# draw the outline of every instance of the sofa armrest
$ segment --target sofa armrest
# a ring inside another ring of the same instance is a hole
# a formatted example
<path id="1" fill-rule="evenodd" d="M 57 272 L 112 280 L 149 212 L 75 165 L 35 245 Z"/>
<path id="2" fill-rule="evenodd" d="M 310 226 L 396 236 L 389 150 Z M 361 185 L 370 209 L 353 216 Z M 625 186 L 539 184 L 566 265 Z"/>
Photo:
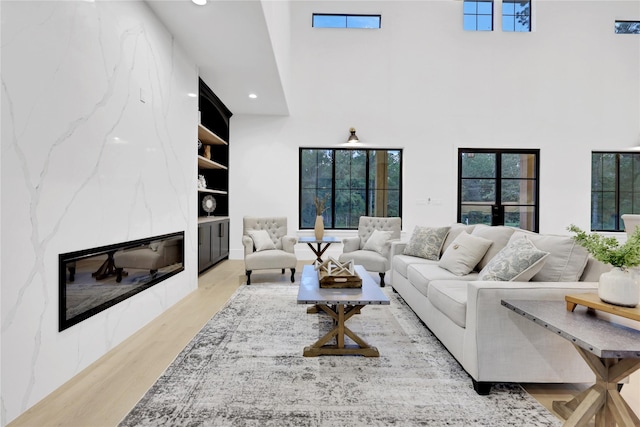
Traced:
<path id="1" fill-rule="evenodd" d="M 253 253 L 253 240 L 248 236 L 243 235 L 242 238 L 242 242 L 244 249 L 244 254 L 245 256 L 250 254 Z"/>
<path id="2" fill-rule="evenodd" d="M 466 331 L 473 332 L 466 334 L 463 352 L 464 356 L 463 365 L 475 379 L 482 381 L 486 378 L 495 378 L 507 372 L 515 359 L 536 360 L 536 363 L 544 363 L 544 355 L 555 354 L 558 358 L 558 367 L 564 363 L 569 365 L 565 369 L 575 369 L 567 362 L 575 360 L 573 351 L 569 351 L 566 355 L 557 354 L 558 343 L 549 332 L 537 325 L 519 318 L 510 310 L 501 305 L 502 299 L 564 301 L 564 295 L 597 291 L 598 282 L 510 282 L 488 281 L 470 281 L 467 286 Z M 550 383 L 555 379 L 549 378 Z"/>
<path id="3" fill-rule="evenodd" d="M 360 249 L 360 238 L 356 236 L 357 237 L 350 237 L 344 238 L 342 242 L 344 246 L 343 249 L 343 253 L 353 252 Z"/>
<path id="4" fill-rule="evenodd" d="M 281 239 L 283 251 L 290 253 L 294 253 L 294 247 L 297 242 L 297 237 L 291 236 L 283 236 Z"/>
<path id="5" fill-rule="evenodd" d="M 396 241 L 392 241 L 391 243 L 391 247 L 390 254 L 391 258 L 396 255 L 400 255 L 404 253 L 404 250 L 408 242 L 402 242 L 398 240 Z"/>

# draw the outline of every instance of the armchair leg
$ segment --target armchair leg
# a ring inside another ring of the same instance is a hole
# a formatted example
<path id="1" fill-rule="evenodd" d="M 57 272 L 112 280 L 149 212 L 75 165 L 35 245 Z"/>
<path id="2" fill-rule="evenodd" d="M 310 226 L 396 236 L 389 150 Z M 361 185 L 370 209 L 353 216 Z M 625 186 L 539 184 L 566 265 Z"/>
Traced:
<path id="1" fill-rule="evenodd" d="M 384 276 L 385 278 L 385 273 L 379 273 L 380 279 L 380 287 L 385 287 Z"/>
<path id="2" fill-rule="evenodd" d="M 253 271 L 249 270 L 246 270 L 247 281 L 246 284 L 249 285 L 250 285 L 250 280 L 251 272 Z"/>
<path id="3" fill-rule="evenodd" d="M 294 277 L 296 269 L 294 268 L 292 268 L 291 271 L 291 281 L 293 284 L 294 280 Z"/>
<path id="4" fill-rule="evenodd" d="M 284 268 L 281 270 L 282 274 L 284 274 L 285 273 L 285 269 Z"/>

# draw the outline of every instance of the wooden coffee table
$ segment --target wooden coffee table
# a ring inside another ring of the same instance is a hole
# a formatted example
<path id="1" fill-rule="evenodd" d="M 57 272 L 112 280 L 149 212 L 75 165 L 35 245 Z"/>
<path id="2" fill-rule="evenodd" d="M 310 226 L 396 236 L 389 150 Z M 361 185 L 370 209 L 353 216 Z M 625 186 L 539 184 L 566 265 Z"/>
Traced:
<path id="1" fill-rule="evenodd" d="M 345 326 L 345 322 L 367 305 L 389 305 L 390 301 L 362 266 L 356 266 L 355 270 L 362 279 L 362 288 L 319 288 L 318 273 L 312 265 L 305 265 L 303 271 L 297 299 L 297 304 L 315 304 L 307 313 L 323 312 L 331 316 L 334 321 L 334 328 L 310 346 L 305 347 L 303 355 L 309 357 L 324 355 L 360 355 L 370 357 L 379 357 L 379 351 L 374 347 L 370 346 L 367 342 Z M 345 345 L 345 335 L 352 339 L 356 345 Z M 335 344 L 329 343 L 335 338 Z"/>

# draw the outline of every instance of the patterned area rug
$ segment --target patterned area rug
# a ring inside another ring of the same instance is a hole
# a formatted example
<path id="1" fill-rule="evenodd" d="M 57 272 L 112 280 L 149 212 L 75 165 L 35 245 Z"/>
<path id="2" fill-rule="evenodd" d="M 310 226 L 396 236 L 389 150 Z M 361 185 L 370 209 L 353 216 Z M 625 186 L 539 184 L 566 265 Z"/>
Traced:
<path id="1" fill-rule="evenodd" d="M 330 320 L 326 314 L 306 314 L 306 306 L 296 304 L 297 286 L 289 284 L 261 284 L 241 287 L 222 310 L 211 319 L 122 422 L 120 426 L 389 426 L 560 426 L 561 422 L 517 385 L 500 385 L 493 388 L 490 396 L 478 396 L 473 389 L 470 378 L 440 343 L 417 318 L 403 300 L 388 287 L 384 290 L 391 300 L 391 306 L 368 306 L 346 323 L 351 329 L 380 351 L 380 357 L 338 356 L 302 357 L 302 351 L 330 329 Z"/>

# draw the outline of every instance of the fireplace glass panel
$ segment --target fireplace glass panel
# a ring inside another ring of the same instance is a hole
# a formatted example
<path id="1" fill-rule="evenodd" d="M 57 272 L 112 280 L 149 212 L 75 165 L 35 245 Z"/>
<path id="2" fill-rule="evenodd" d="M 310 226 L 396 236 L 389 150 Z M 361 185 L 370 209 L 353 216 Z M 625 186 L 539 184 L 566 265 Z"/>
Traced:
<path id="1" fill-rule="evenodd" d="M 64 330 L 166 279 L 184 270 L 184 231 L 170 234 L 62 254 L 59 257 L 59 331 Z"/>

